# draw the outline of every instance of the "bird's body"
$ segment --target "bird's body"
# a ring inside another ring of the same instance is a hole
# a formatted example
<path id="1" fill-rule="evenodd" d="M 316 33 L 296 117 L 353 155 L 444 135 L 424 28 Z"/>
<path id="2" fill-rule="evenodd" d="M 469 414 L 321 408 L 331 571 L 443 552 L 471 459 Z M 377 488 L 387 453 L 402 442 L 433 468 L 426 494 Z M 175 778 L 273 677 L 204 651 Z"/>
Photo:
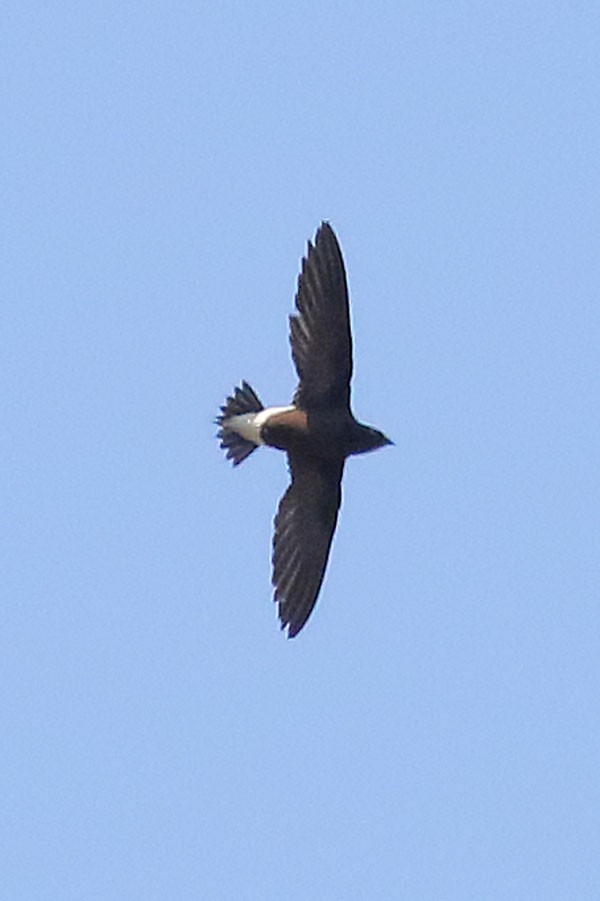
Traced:
<path id="1" fill-rule="evenodd" d="M 300 381 L 290 406 L 264 408 L 254 390 L 245 381 L 226 401 L 217 420 L 221 445 L 236 466 L 243 461 L 261 444 L 287 451 L 292 482 L 280 502 L 276 517 L 273 545 L 273 582 L 282 628 L 287 627 L 289 637 L 296 635 L 304 625 L 314 606 L 322 583 L 341 501 L 341 481 L 347 456 L 366 452 L 391 443 L 382 432 L 357 422 L 350 409 L 350 381 L 352 373 L 352 345 L 346 277 L 340 248 L 331 226 L 323 222 L 303 261 L 296 299 L 298 313 L 290 317 L 292 355 Z"/>

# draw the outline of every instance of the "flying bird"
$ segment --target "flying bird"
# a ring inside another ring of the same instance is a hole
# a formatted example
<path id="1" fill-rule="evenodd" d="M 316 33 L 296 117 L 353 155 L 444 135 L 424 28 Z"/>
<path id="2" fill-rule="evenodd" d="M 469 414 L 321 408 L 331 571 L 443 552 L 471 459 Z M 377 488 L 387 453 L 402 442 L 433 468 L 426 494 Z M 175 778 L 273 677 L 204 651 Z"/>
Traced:
<path id="1" fill-rule="evenodd" d="M 282 629 L 287 629 L 288 638 L 297 635 L 306 623 L 315 605 L 323 580 L 341 501 L 341 484 L 345 461 L 348 456 L 364 453 L 393 443 L 381 431 L 360 423 L 354 418 L 350 404 L 350 384 L 353 366 L 348 288 L 343 258 L 336 236 L 330 224 L 323 221 L 302 262 L 295 301 L 297 312 L 290 316 L 290 339 L 292 355 L 299 381 L 291 405 L 265 408 L 251 386 L 245 381 L 228 396 L 216 420 L 221 446 L 236 467 L 262 444 L 287 452 L 291 483 L 280 501 L 274 522 L 272 583 Z"/>

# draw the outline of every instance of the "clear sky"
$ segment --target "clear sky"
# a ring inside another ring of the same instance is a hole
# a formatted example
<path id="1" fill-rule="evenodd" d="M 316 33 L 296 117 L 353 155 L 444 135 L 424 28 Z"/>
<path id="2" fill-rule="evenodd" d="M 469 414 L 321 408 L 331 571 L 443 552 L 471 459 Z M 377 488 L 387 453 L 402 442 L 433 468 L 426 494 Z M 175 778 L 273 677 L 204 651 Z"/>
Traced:
<path id="1" fill-rule="evenodd" d="M 10 901 L 253 899 L 404 899 L 408 901 L 600 898 L 600 384 L 600 11 L 594 3 L 523 2 L 221 3 L 9 3 L 3 4 L 0 55 L 2 94 L 0 292 L 2 300 L 2 614 L 0 626 L 0 898 Z M 348 462 L 339 527 L 320 601 L 304 632 L 291 642 L 278 629 L 270 586 L 270 526 L 287 478 L 284 455 L 264 449 L 233 471 L 217 447 L 212 421 L 232 385 L 247 378 L 267 404 L 288 403 L 296 385 L 286 337 L 300 259 L 320 220 L 330 219 L 340 238 L 349 273 L 355 344 L 354 408 L 359 418 L 384 430 L 397 446 Z"/>

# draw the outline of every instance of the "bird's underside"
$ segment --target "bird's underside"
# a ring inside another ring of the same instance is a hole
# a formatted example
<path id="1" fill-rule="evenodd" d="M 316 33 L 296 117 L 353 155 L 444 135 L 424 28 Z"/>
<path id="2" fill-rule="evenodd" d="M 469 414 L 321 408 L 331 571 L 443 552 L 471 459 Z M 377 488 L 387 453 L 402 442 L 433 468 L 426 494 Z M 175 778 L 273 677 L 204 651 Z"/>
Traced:
<path id="1" fill-rule="evenodd" d="M 280 501 L 274 523 L 272 562 L 272 580 L 281 624 L 292 638 L 303 628 L 314 607 L 323 581 L 341 502 L 341 483 L 346 456 L 391 443 L 380 432 L 357 423 L 350 410 L 350 381 L 352 373 L 352 344 L 346 276 L 340 248 L 331 226 L 323 222 L 303 261 L 296 297 L 297 312 L 290 317 L 290 343 L 299 379 L 292 406 L 265 408 L 249 384 L 245 382 L 228 397 L 217 419 L 221 444 L 234 465 L 241 464 L 261 443 L 287 451 L 291 483 Z"/>

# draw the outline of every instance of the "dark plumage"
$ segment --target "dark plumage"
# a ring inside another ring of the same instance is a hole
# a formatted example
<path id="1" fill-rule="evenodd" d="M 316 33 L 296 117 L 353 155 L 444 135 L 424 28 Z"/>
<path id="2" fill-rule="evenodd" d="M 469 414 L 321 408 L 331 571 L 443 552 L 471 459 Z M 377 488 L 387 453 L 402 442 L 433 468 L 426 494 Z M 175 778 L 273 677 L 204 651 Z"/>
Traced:
<path id="1" fill-rule="evenodd" d="M 352 374 L 352 341 L 347 283 L 342 255 L 334 231 L 328 223 L 321 223 L 313 246 L 309 241 L 307 256 L 303 259 L 296 297 L 297 312 L 290 317 L 290 342 L 299 380 L 291 407 L 265 409 L 251 387 L 244 381 L 225 402 L 217 419 L 221 444 L 235 465 L 239 464 L 261 443 L 287 451 L 291 483 L 280 502 L 275 520 L 273 544 L 273 582 L 282 628 L 288 627 L 288 636 L 293 637 L 302 629 L 314 607 L 323 579 L 341 501 L 341 483 L 345 460 L 348 456 L 366 452 L 392 443 L 382 432 L 357 422 L 350 409 L 350 382 Z"/>

